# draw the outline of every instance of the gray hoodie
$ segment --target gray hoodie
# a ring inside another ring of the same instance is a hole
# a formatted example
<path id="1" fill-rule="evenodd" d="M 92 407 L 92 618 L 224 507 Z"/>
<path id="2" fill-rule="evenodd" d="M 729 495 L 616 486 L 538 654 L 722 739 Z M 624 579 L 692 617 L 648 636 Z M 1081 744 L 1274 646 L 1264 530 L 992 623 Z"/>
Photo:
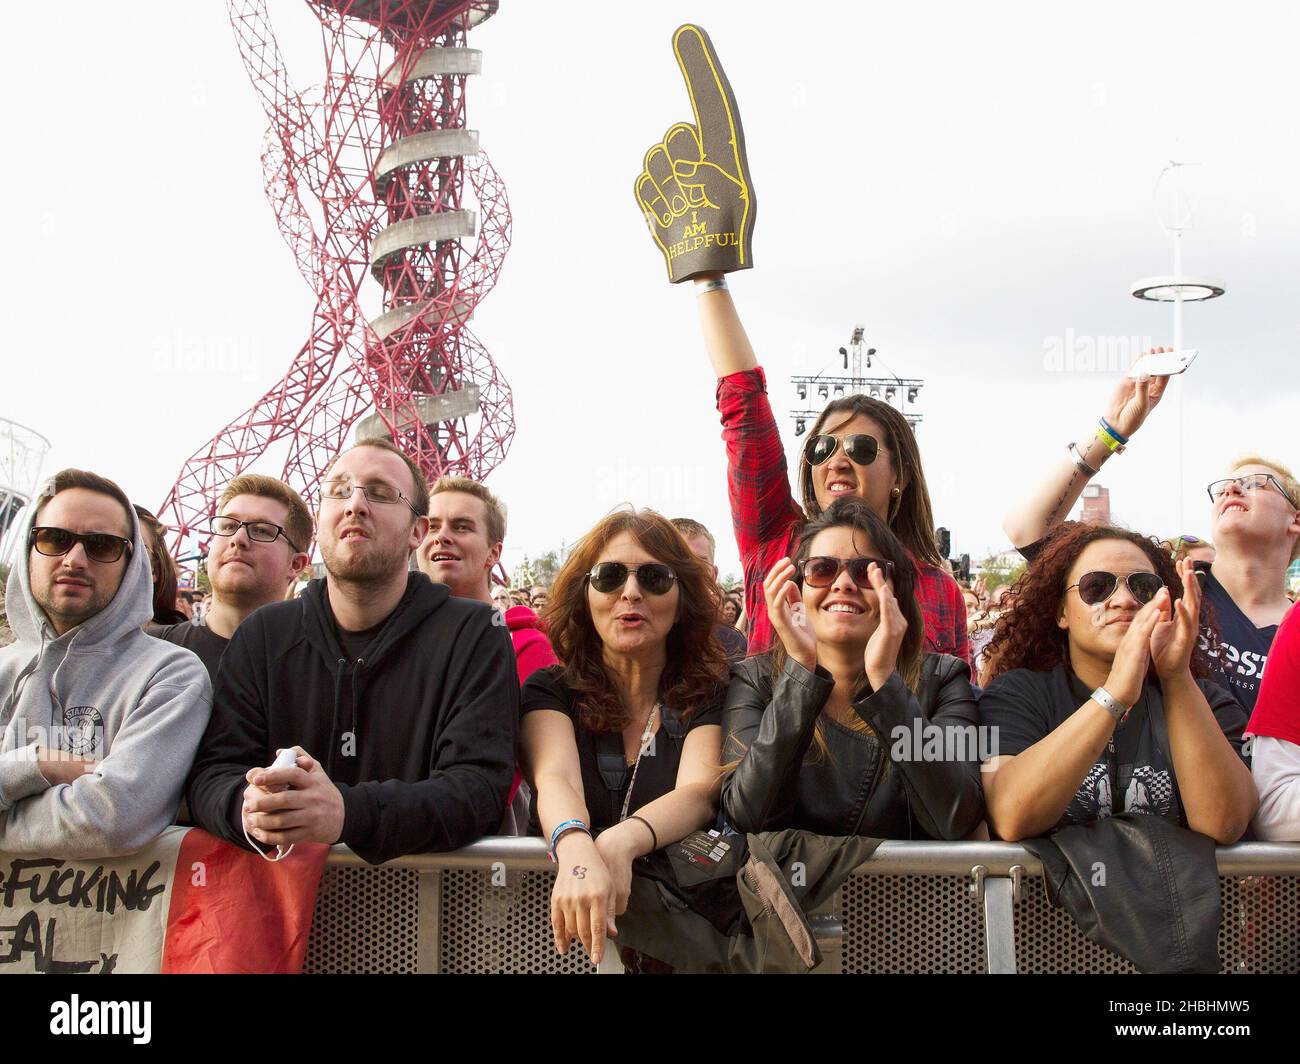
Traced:
<path id="1" fill-rule="evenodd" d="M 135 513 L 131 514 L 133 548 L 116 595 L 101 612 L 60 637 L 31 593 L 27 548 L 19 551 L 8 578 L 6 601 L 9 623 L 18 641 L 0 650 L 0 851 L 75 859 L 117 856 L 139 850 L 174 820 L 185 780 L 211 711 L 211 687 L 206 670 L 193 653 L 147 635 L 141 627 L 152 619 L 152 582 L 149 561 Z M 71 784 L 50 785 L 42 775 L 35 756 L 38 745 L 97 761 L 94 769 Z M 31 507 L 19 542 L 24 545 L 35 514 Z"/>

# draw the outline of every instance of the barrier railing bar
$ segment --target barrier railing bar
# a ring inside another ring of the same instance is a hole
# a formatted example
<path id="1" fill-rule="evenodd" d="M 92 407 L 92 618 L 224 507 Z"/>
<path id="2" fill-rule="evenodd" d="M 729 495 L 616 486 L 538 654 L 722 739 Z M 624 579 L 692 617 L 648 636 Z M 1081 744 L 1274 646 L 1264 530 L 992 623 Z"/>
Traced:
<path id="1" fill-rule="evenodd" d="M 981 887 L 984 914 L 986 965 L 988 974 L 1017 974 L 1013 901 L 1015 896 L 1012 878 L 992 876 L 982 880 Z"/>
<path id="2" fill-rule="evenodd" d="M 1026 876 L 1042 875 L 1042 863 L 1020 845 L 1003 842 L 884 841 L 877 848 L 871 857 L 854 871 L 854 875 L 969 875 L 975 866 L 983 865 L 988 876 L 1008 877 L 1017 864 Z M 439 854 L 411 855 L 388 862 L 386 866 L 433 872 L 451 869 L 489 869 L 498 861 L 514 871 L 551 871 L 545 839 L 526 837 L 486 837 L 460 850 Z M 1216 848 L 1219 874 L 1232 876 L 1270 874 L 1300 875 L 1300 843 L 1274 843 L 1252 842 Z M 327 860 L 330 865 L 368 867 L 367 863 L 344 846 L 334 846 Z"/>

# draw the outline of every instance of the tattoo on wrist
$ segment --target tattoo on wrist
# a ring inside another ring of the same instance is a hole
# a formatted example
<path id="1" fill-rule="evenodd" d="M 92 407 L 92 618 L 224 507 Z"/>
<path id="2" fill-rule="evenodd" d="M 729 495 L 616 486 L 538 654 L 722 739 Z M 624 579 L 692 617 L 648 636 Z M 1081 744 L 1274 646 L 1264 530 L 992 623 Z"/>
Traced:
<path id="1" fill-rule="evenodd" d="M 584 879 L 588 869 L 584 866 L 575 865 L 572 870 L 572 874 L 575 878 Z"/>

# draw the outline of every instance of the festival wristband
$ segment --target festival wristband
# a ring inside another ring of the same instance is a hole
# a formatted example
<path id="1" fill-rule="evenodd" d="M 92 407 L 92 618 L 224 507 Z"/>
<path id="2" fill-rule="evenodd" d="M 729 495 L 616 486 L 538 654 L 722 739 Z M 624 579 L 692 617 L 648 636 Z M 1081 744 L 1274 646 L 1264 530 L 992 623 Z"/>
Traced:
<path id="1" fill-rule="evenodd" d="M 1123 453 L 1128 439 L 1120 436 L 1104 419 L 1100 420 L 1096 436 L 1107 448 L 1112 453 Z"/>
<path id="2" fill-rule="evenodd" d="M 551 844 L 549 854 L 551 861 L 556 862 L 556 849 L 559 841 L 567 833 L 577 830 L 585 833 L 591 838 L 591 830 L 583 821 L 576 819 L 571 819 L 558 824 L 551 834 Z"/>
<path id="3" fill-rule="evenodd" d="M 1090 697 L 1110 714 L 1116 722 L 1121 721 L 1131 707 L 1126 707 L 1106 691 L 1103 687 L 1098 686 L 1092 693 Z"/>
<path id="4" fill-rule="evenodd" d="M 715 291 L 725 291 L 729 288 L 725 276 L 717 278 L 703 281 L 697 281 L 695 285 L 695 294 L 698 296 Z"/>

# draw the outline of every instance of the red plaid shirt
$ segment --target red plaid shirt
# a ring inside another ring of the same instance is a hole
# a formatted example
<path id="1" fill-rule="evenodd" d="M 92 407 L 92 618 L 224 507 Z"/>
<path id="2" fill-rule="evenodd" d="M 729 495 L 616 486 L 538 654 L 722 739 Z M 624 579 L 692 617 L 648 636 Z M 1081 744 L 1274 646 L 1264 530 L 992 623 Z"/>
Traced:
<path id="1" fill-rule="evenodd" d="M 765 374 L 760 366 L 719 379 L 716 402 L 721 417 L 728 462 L 728 486 L 734 529 L 744 571 L 750 654 L 768 649 L 774 636 L 762 588 L 764 578 L 779 558 L 793 556 L 805 515 L 791 493 L 785 457 L 777 425 L 766 392 Z M 916 593 L 925 623 L 925 651 L 949 654 L 970 662 L 964 599 L 952 575 L 929 565 L 916 565 Z"/>

